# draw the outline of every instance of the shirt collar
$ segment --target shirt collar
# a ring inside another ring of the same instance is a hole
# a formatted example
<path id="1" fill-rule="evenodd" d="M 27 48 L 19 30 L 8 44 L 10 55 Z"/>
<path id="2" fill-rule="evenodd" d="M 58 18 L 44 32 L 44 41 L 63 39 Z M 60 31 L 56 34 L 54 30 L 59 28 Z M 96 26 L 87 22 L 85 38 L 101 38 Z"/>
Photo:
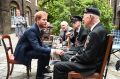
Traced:
<path id="1" fill-rule="evenodd" d="M 90 30 L 91 32 L 94 28 L 98 23 L 99 22 L 95 23 L 91 28 Z"/>
<path id="2" fill-rule="evenodd" d="M 40 33 L 42 29 L 39 27 L 38 26 Z"/>
<path id="3" fill-rule="evenodd" d="M 80 30 L 80 26 L 77 30 L 76 28 L 76 31 L 78 34 Z"/>

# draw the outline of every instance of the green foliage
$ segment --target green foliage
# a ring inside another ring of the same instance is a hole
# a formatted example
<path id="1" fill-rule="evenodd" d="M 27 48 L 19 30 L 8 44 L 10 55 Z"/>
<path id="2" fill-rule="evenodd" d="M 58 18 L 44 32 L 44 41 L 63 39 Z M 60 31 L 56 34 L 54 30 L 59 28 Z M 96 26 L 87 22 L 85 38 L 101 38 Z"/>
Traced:
<path id="1" fill-rule="evenodd" d="M 91 2 L 87 1 L 89 2 L 86 2 L 86 6 L 95 6 L 99 8 L 100 10 L 101 15 L 100 19 L 101 17 L 101 21 L 105 26 L 105 27 L 109 32 L 113 27 L 112 22 L 112 18 L 113 14 L 112 13 L 112 9 L 110 5 L 109 4 L 108 0 L 91 0 Z"/>
<path id="2" fill-rule="evenodd" d="M 44 10 L 41 8 L 45 8 L 49 14 L 49 18 L 48 21 L 52 23 L 54 27 L 53 33 L 57 35 L 58 33 L 59 35 L 60 23 L 61 21 L 65 20 L 70 23 L 70 16 L 73 15 L 83 15 L 83 12 L 86 7 L 91 6 L 95 6 L 99 8 L 101 13 L 101 22 L 103 22 L 103 25 L 104 23 L 106 29 L 109 31 L 113 28 L 112 21 L 112 15 L 113 17 L 111 6 L 109 4 L 108 0 L 39 0 L 39 5 L 41 11 L 41 9 Z M 41 4 L 44 3 L 44 5 Z"/>

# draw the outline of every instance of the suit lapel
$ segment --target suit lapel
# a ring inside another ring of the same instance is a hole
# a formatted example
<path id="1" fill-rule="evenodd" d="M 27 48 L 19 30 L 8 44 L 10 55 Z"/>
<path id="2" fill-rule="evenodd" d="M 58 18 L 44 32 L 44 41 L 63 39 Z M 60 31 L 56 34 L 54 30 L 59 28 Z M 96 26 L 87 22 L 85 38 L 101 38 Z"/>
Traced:
<path id="1" fill-rule="evenodd" d="M 42 43 L 42 36 L 43 34 L 41 30 L 41 33 L 36 23 L 35 26 L 37 36 Z"/>
<path id="2" fill-rule="evenodd" d="M 86 48 L 88 43 L 89 43 L 90 39 L 90 36 L 89 36 L 91 32 L 95 30 L 97 26 L 98 28 L 101 24 L 102 23 L 98 23 L 88 35 L 84 45 L 85 49 Z"/>

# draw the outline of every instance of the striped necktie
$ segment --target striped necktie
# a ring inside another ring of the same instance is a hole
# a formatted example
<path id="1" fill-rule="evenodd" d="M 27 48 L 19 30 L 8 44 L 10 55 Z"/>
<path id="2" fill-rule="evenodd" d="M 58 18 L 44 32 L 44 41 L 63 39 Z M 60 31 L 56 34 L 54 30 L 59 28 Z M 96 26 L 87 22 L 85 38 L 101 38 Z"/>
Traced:
<path id="1" fill-rule="evenodd" d="M 67 40 L 66 39 L 66 31 L 64 31 L 63 37 L 63 41 Z"/>

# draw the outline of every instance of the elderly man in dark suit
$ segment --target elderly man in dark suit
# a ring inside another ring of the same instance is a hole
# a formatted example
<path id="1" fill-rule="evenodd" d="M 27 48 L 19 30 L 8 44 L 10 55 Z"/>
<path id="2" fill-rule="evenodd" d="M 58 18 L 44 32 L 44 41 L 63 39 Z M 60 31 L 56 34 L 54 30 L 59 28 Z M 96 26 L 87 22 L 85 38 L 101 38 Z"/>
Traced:
<path id="1" fill-rule="evenodd" d="M 37 73 L 36 78 L 37 79 L 44 79 L 45 76 L 43 74 L 44 71 L 46 66 L 49 64 L 50 54 L 55 53 L 61 55 L 59 54 L 63 54 L 63 51 L 61 50 L 56 49 L 52 49 L 48 47 L 45 46 L 42 41 L 42 36 L 44 32 L 43 31 L 44 28 L 46 28 L 47 20 L 47 16 L 49 15 L 45 12 L 43 11 L 39 11 L 34 15 L 35 23 L 34 25 L 27 30 L 25 32 L 21 38 L 19 40 L 15 49 L 14 56 L 15 56 L 15 60 L 19 62 L 24 64 L 25 65 L 29 65 L 31 63 L 31 59 L 36 58 L 34 59 L 38 59 Z"/>
<path id="2" fill-rule="evenodd" d="M 91 32 L 88 35 L 83 48 L 80 47 L 78 53 L 70 58 L 69 59 L 68 61 L 60 62 L 56 63 L 54 66 L 54 72 L 53 79 L 68 79 L 67 76 L 68 76 L 68 72 L 73 71 L 79 72 L 83 75 L 87 75 L 85 76 L 92 74 L 100 69 L 100 65 L 101 66 L 104 54 L 105 48 L 106 39 L 107 33 L 104 27 L 100 22 L 99 15 L 100 17 L 100 13 L 98 9 L 94 7 L 88 7 L 90 8 L 86 8 L 83 18 L 84 25 L 88 28 L 89 28 Z"/>
<path id="3" fill-rule="evenodd" d="M 83 26 L 81 22 L 82 22 L 82 18 L 79 16 L 72 16 L 71 21 L 72 24 L 74 29 L 74 33 L 73 33 L 71 38 L 71 33 L 69 34 L 68 32 L 68 37 L 70 34 L 70 42 L 72 42 L 71 47 L 70 45 L 69 51 L 67 51 L 64 55 L 60 56 L 60 59 L 63 61 L 67 61 L 69 58 L 70 57 L 76 54 L 78 50 L 79 51 L 80 50 L 79 47 L 83 47 L 84 44 L 87 36 L 88 34 L 88 29 L 83 27 Z"/>
<path id="4" fill-rule="evenodd" d="M 71 39 L 71 42 L 75 45 L 73 46 L 77 46 L 78 44 L 78 46 L 84 44 L 85 41 L 88 33 L 87 29 L 83 27 L 81 21 L 82 23 L 82 18 L 79 16 L 72 16 L 71 21 L 72 25 L 74 29 L 74 35 Z"/>

